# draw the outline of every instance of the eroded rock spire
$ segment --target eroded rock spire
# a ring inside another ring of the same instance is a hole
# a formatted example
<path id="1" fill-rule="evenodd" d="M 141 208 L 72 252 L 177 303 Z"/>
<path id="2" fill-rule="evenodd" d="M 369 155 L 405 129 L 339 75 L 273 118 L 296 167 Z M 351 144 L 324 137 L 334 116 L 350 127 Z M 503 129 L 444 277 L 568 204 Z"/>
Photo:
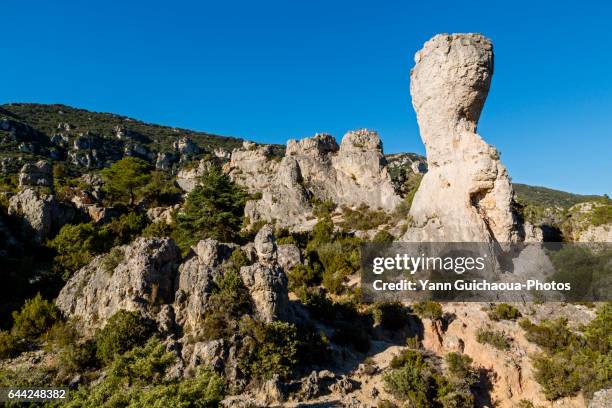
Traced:
<path id="1" fill-rule="evenodd" d="M 414 222 L 414 227 L 408 230 L 403 239 L 410 241 L 439 241 L 512 242 L 522 239 L 513 206 L 513 191 L 506 169 L 499 160 L 499 153 L 476 133 L 478 121 L 489 90 L 493 69 L 493 48 L 490 40 L 479 34 L 440 34 L 426 42 L 424 46 L 415 56 L 415 66 L 411 72 L 410 90 L 422 138 L 426 148 L 429 171 L 424 177 L 414 199 L 410 213 Z"/>

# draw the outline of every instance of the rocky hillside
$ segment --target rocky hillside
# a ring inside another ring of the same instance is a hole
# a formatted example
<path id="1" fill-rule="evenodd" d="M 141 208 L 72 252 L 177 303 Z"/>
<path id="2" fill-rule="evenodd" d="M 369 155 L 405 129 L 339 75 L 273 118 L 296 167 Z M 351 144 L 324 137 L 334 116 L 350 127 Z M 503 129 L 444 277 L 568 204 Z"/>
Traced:
<path id="1" fill-rule="evenodd" d="M 0 106 L 0 162 L 2 171 L 16 173 L 24 162 L 43 159 L 66 163 L 75 170 L 104 167 L 125 156 L 139 157 L 155 164 L 157 168 L 169 169 L 179 163 L 209 154 L 224 158 L 228 157 L 232 149 L 241 146 L 241 139 L 182 129 L 145 123 L 131 118 L 110 113 L 97 113 L 62 105 L 24 104 L 13 103 Z"/>
<path id="2" fill-rule="evenodd" d="M 551 228 L 565 241 L 612 241 L 612 205 L 607 197 L 583 197 L 520 185 L 514 190 L 497 150 L 475 132 L 492 76 L 493 54 L 491 41 L 478 34 L 437 35 L 416 55 L 410 90 L 429 157 L 408 153 L 385 155 L 377 132 L 365 129 L 348 132 L 339 142 L 328 133 L 291 141 L 284 148 L 148 124 L 115 115 L 94 113 L 58 105 L 10 104 L 0 109 L 0 316 L 0 387 L 64 386 L 70 389 L 69 407 L 109 406 L 300 407 L 518 407 L 607 408 L 612 396 L 612 309 L 609 304 L 487 303 L 388 302 L 364 303 L 360 293 L 360 251 L 363 243 L 459 241 L 483 241 L 491 244 L 547 240 Z M 608 286 L 609 253 L 591 254 L 601 268 L 593 278 Z M 576 263 L 564 263 L 565 273 L 573 273 Z"/>

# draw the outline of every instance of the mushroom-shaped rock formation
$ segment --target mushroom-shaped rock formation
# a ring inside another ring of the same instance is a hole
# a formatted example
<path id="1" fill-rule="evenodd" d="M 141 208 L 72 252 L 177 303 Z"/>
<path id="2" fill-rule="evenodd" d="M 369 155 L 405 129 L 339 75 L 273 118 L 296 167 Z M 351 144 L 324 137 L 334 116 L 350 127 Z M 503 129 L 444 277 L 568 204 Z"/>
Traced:
<path id="1" fill-rule="evenodd" d="M 414 222 L 414 227 L 409 229 L 404 236 L 404 241 L 489 242 L 514 242 L 522 240 L 520 226 L 514 210 L 514 195 L 507 171 L 500 161 L 498 151 L 486 143 L 477 133 L 477 125 L 490 85 L 493 72 L 493 48 L 490 40 L 479 34 L 440 34 L 426 42 L 423 48 L 414 55 L 416 64 L 411 73 L 410 91 L 422 138 L 426 148 L 428 169 L 414 198 L 410 213 Z"/>

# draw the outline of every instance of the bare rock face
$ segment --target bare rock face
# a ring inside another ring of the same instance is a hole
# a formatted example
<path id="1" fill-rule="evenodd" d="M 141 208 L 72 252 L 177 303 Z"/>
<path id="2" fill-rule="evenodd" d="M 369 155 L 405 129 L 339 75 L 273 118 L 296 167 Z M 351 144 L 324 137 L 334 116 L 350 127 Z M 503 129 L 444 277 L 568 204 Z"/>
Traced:
<path id="1" fill-rule="evenodd" d="M 207 239 L 199 242 L 194 249 L 195 255 L 190 258 L 180 265 L 176 282 L 176 294 L 174 304 L 177 323 L 186 331 L 197 335 L 201 326 L 211 293 L 214 287 L 214 280 L 222 273 L 219 266 L 230 257 L 233 249 L 232 245 L 220 243 L 212 239 Z"/>
<path id="2" fill-rule="evenodd" d="M 107 319 L 120 310 L 138 311 L 146 316 L 154 319 L 158 309 L 157 305 L 171 303 L 174 295 L 174 284 L 176 272 L 180 258 L 180 250 L 169 238 L 138 238 L 132 244 L 114 248 L 110 253 L 96 257 L 91 263 L 78 271 L 67 283 L 61 291 L 56 301 L 57 306 L 67 317 L 78 318 L 87 331 L 103 326 Z"/>
<path id="3" fill-rule="evenodd" d="M 605 390 L 600 390 L 594 393 L 593 398 L 589 404 L 588 408 L 603 408 L 612 406 L 612 389 L 603 389 Z"/>
<path id="4" fill-rule="evenodd" d="M 19 175 L 19 188 L 30 187 L 38 187 L 40 186 L 52 188 L 53 186 L 53 178 L 51 165 L 45 161 L 39 161 L 35 163 L 25 164 L 22 168 Z"/>
<path id="5" fill-rule="evenodd" d="M 73 219 L 76 214 L 74 208 L 68 205 L 58 202 L 53 195 L 46 195 L 38 192 L 31 188 L 26 188 L 9 199 L 8 215 L 21 218 L 21 235 L 25 237 L 29 237 L 38 243 L 42 243 L 53 231 L 57 231 L 62 226 Z"/>
<path id="6" fill-rule="evenodd" d="M 258 233 L 255 239 L 255 248 L 257 253 L 258 261 L 251 265 L 242 267 L 240 271 L 243 282 L 250 292 L 257 314 L 262 321 L 269 322 L 280 319 L 288 319 L 289 307 L 288 291 L 287 287 L 288 283 L 287 277 L 281 266 L 277 262 L 277 249 L 272 230 L 271 225 L 265 225 Z"/>
<path id="7" fill-rule="evenodd" d="M 422 139 L 426 147 L 428 169 L 415 196 L 410 213 L 416 226 L 409 229 L 403 239 L 409 241 L 436 241 L 514 242 L 522 239 L 516 216 L 513 210 L 513 192 L 506 168 L 501 164 L 497 150 L 488 144 L 476 133 L 477 125 L 489 88 L 493 71 L 493 48 L 490 40 L 478 34 L 435 35 L 415 56 L 416 64 L 411 73 L 411 94 L 419 125 Z"/>
<path id="8" fill-rule="evenodd" d="M 207 169 L 208 170 L 210 167 L 211 163 L 205 160 L 200 160 L 197 166 L 192 168 L 183 169 L 178 172 L 177 177 L 176 183 L 183 191 L 187 192 L 191 192 L 198 184 L 200 179 Z"/>
<path id="9" fill-rule="evenodd" d="M 346 133 L 339 147 L 332 135 L 320 134 L 299 141 L 293 140 L 288 141 L 285 155 L 279 163 L 270 156 L 269 147 L 245 145 L 242 149 L 234 150 L 230 162 L 225 169 L 234 181 L 246 187 L 252 193 L 261 192 L 261 199 L 247 203 L 245 213 L 252 222 L 276 220 L 279 225 L 299 229 L 309 229 L 314 200 L 332 200 L 335 204 L 355 207 L 364 204 L 372 208 L 392 211 L 402 199 L 394 191 L 382 151 L 382 144 L 376 132 L 364 129 Z"/>

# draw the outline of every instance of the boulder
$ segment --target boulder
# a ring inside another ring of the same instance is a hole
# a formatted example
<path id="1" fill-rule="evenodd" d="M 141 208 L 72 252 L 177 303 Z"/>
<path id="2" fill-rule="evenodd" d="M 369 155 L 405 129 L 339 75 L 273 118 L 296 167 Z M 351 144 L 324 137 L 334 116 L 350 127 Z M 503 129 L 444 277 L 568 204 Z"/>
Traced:
<path id="1" fill-rule="evenodd" d="M 603 389 L 598 391 L 594 393 L 593 397 L 588 406 L 588 408 L 606 408 L 612 406 L 612 388 L 608 389 Z"/>
<path id="2" fill-rule="evenodd" d="M 169 238 L 138 238 L 131 244 L 113 248 L 110 253 L 96 257 L 91 263 L 78 271 L 68 281 L 57 297 L 56 304 L 66 317 L 77 318 L 87 332 L 103 326 L 110 317 L 120 310 L 137 311 L 146 317 L 156 320 L 160 304 L 172 303 L 176 272 L 180 259 L 180 250 Z"/>
<path id="3" fill-rule="evenodd" d="M 287 272 L 295 266 L 299 264 L 303 264 L 303 261 L 300 250 L 296 245 L 290 244 L 283 245 L 277 245 L 277 256 L 279 265 Z"/>
<path id="4" fill-rule="evenodd" d="M 32 238 L 33 241 L 40 244 L 54 232 L 57 232 L 62 226 L 75 218 L 76 212 L 74 208 L 67 204 L 58 202 L 53 195 L 46 195 L 38 192 L 31 188 L 26 188 L 10 198 L 9 202 L 8 215 L 20 218 L 21 230 L 21 236 Z"/>
<path id="5" fill-rule="evenodd" d="M 428 171 L 424 176 L 413 201 L 410 213 L 415 225 L 404 236 L 405 241 L 421 241 L 514 242 L 522 240 L 521 231 L 514 208 L 514 194 L 507 171 L 499 159 L 499 152 L 487 143 L 476 133 L 478 120 L 489 90 L 493 69 L 493 48 L 490 40 L 479 34 L 446 34 L 433 36 L 415 56 L 415 66 L 412 70 L 410 89 L 422 139 L 426 147 Z"/>
<path id="6" fill-rule="evenodd" d="M 30 187 L 46 187 L 53 188 L 53 178 L 51 165 L 45 161 L 37 161 L 39 162 L 25 164 L 22 168 L 19 175 L 19 188 Z"/>

